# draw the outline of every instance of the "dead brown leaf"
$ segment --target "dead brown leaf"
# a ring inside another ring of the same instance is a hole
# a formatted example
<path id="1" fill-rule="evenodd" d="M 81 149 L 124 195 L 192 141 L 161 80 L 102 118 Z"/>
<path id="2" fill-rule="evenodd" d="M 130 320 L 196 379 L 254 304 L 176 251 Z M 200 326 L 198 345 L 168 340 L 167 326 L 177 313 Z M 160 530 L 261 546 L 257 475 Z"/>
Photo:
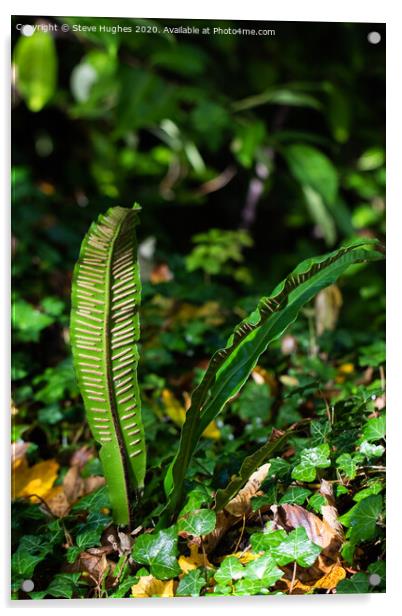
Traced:
<path id="1" fill-rule="evenodd" d="M 246 484 L 231 501 L 227 504 L 225 508 L 227 512 L 234 516 L 239 517 L 246 515 L 251 512 L 251 499 L 258 494 L 260 488 L 268 473 L 270 466 L 268 462 L 257 469 L 250 477 Z"/>
<path id="2" fill-rule="evenodd" d="M 299 505 L 293 504 L 285 504 L 278 506 L 271 507 L 275 515 L 274 521 L 277 526 L 284 529 L 289 532 L 295 528 L 304 527 L 310 540 L 320 546 L 323 550 L 322 554 L 333 560 L 337 558 L 342 541 L 341 537 L 325 520 L 321 520 L 318 516 Z"/>
<path id="3" fill-rule="evenodd" d="M 73 573 L 78 572 L 82 573 L 85 578 L 87 578 L 91 585 L 99 585 L 106 579 L 106 585 L 112 584 L 113 578 L 112 574 L 116 564 L 112 561 L 108 560 L 107 555 L 114 549 L 110 546 L 105 546 L 101 548 L 91 548 L 80 553 L 78 557 L 74 563 L 66 566 L 65 571 Z"/>

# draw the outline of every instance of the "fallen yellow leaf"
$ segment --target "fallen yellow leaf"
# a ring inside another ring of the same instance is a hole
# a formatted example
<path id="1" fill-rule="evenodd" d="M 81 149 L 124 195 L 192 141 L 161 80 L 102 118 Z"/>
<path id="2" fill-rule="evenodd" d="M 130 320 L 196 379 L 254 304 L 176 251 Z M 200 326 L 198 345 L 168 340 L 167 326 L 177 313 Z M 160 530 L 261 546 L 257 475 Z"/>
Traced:
<path id="1" fill-rule="evenodd" d="M 353 373 L 355 368 L 353 363 L 343 363 L 339 368 L 339 372 L 343 373 L 344 374 L 349 374 Z"/>
<path id="2" fill-rule="evenodd" d="M 334 564 L 331 568 L 325 575 L 315 582 L 311 584 L 305 584 L 298 580 L 295 584 L 293 588 L 307 593 L 319 588 L 321 589 L 330 590 L 334 589 L 340 581 L 346 577 L 346 572 L 344 568 L 338 564 Z"/>
<path id="3" fill-rule="evenodd" d="M 57 477 L 57 473 L 60 465 L 53 459 L 40 462 L 29 468 L 26 458 L 22 458 L 15 461 L 12 468 L 12 498 L 30 497 L 35 502 L 35 496 L 44 498 L 49 494 Z"/>
<path id="4" fill-rule="evenodd" d="M 240 563 L 245 565 L 246 564 L 259 558 L 260 558 L 260 555 L 249 552 L 237 552 L 235 553 L 227 555 L 229 556 L 233 556 L 237 558 L 240 562 Z"/>
<path id="5" fill-rule="evenodd" d="M 169 389 L 165 388 L 162 392 L 162 401 L 163 401 L 166 413 L 173 422 L 180 427 L 184 424 L 186 413 L 190 403 L 190 399 L 188 395 L 186 398 L 186 404 L 187 408 L 182 404 L 179 401 Z M 214 420 L 207 427 L 202 434 L 204 437 L 216 440 L 220 439 L 220 432 Z"/>
<path id="6" fill-rule="evenodd" d="M 162 597 L 174 597 L 175 588 L 176 584 L 174 580 L 162 581 L 157 579 L 151 575 L 147 576 L 141 576 L 137 584 L 132 586 L 132 596 L 136 598 L 146 598 L 155 596 Z"/>
<path id="7" fill-rule="evenodd" d="M 178 563 L 184 574 L 186 574 L 190 571 L 198 568 L 199 567 L 213 567 L 205 554 L 199 553 L 197 545 L 191 543 L 190 548 L 190 556 L 181 555 L 178 560 Z"/>
<path id="8" fill-rule="evenodd" d="M 326 575 L 321 578 L 314 584 L 314 588 L 331 589 L 335 588 L 338 583 L 346 577 L 346 572 L 344 568 L 339 565 L 335 564 Z"/>

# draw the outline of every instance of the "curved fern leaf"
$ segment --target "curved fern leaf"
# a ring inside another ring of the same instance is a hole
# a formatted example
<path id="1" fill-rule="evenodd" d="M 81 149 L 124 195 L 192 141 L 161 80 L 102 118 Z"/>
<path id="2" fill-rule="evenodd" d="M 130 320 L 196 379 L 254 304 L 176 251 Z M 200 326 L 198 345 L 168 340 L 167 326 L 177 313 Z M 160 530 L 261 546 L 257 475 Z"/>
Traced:
<path id="1" fill-rule="evenodd" d="M 111 500 L 115 522 L 119 524 L 129 524 L 131 488 L 141 489 L 144 481 L 146 458 L 144 436 L 136 371 L 138 360 L 137 342 L 139 338 L 139 308 L 141 292 L 135 231 L 140 207 L 136 204 L 132 210 L 120 207 L 111 208 L 92 225 L 83 241 L 78 261 L 74 269 L 72 289 L 71 340 L 76 376 L 83 399 L 90 428 L 95 439 L 101 446 L 100 455 Z"/>
<path id="2" fill-rule="evenodd" d="M 260 355 L 265 351 L 269 344 L 283 334 L 289 325 L 295 321 L 300 309 L 322 289 L 334 283 L 351 264 L 381 259 L 383 254 L 369 248 L 377 241 L 364 239 L 351 242 L 330 254 L 305 260 L 283 281 L 274 289 L 270 296 L 261 299 L 255 311 L 238 325 L 224 349 L 219 350 L 213 355 L 203 379 L 193 393 L 191 405 L 186 415 L 186 420 L 182 428 L 178 452 L 168 469 L 164 482 L 165 491 L 168 501 L 166 512 L 171 516 L 178 511 L 182 500 L 185 475 L 194 450 L 204 429 L 219 413 L 231 397 L 238 393 L 256 364 Z"/>

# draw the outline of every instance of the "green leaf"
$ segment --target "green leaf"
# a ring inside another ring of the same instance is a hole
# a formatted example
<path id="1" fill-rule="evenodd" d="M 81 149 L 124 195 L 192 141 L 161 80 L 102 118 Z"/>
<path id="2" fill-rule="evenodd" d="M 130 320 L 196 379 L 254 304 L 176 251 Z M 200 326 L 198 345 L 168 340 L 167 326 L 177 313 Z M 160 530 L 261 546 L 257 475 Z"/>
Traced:
<path id="1" fill-rule="evenodd" d="M 385 450 L 385 448 L 381 445 L 374 445 L 365 440 L 360 444 L 359 449 L 360 452 L 369 459 L 372 458 L 377 458 L 382 456 Z"/>
<path id="2" fill-rule="evenodd" d="M 37 554 L 33 554 L 28 552 L 24 550 L 17 550 L 13 555 L 11 560 L 11 564 L 13 575 L 28 579 L 32 577 L 36 566 L 42 561 L 43 561 L 47 553 L 43 552 Z"/>
<path id="3" fill-rule="evenodd" d="M 286 539 L 277 546 L 273 546 L 271 549 L 271 554 L 278 565 L 282 566 L 294 561 L 302 567 L 309 567 L 313 565 L 321 551 L 320 547 L 312 542 L 308 537 L 306 531 L 303 527 L 298 527 L 289 534 Z"/>
<path id="4" fill-rule="evenodd" d="M 216 521 L 216 512 L 208 509 L 202 509 L 200 510 L 191 512 L 178 519 L 178 531 L 187 533 L 194 536 L 198 536 L 205 535 L 211 532 L 215 529 Z"/>
<path id="5" fill-rule="evenodd" d="M 200 569 L 196 569 L 191 571 L 183 577 L 180 581 L 176 591 L 176 596 L 189 596 L 194 597 L 199 596 L 202 589 L 206 584 L 205 577 L 203 573 Z"/>
<path id="6" fill-rule="evenodd" d="M 337 237 L 335 221 L 334 220 L 325 204 L 323 197 L 315 189 L 308 185 L 302 185 L 302 190 L 308 210 L 313 221 L 319 228 L 328 246 L 334 245 Z"/>
<path id="7" fill-rule="evenodd" d="M 322 506 L 326 505 L 327 503 L 326 499 L 320 494 L 317 493 L 315 494 L 309 498 L 308 503 L 309 507 L 311 507 L 315 512 L 320 513 L 322 512 Z"/>
<path id="8" fill-rule="evenodd" d="M 292 478 L 296 479 L 296 480 L 309 482 L 315 480 L 316 476 L 316 468 L 325 468 L 329 467 L 331 463 L 328 457 L 330 454 L 329 444 L 325 443 L 313 448 L 305 449 L 301 452 L 301 462 L 295 466 L 292 472 Z"/>
<path id="9" fill-rule="evenodd" d="M 386 580 L 386 565 L 385 561 L 378 560 L 372 563 L 368 566 L 367 571 L 369 575 L 369 584 L 378 588 L 384 588 Z M 371 576 L 372 574 L 380 576 L 380 584 L 373 584 Z"/>
<path id="10" fill-rule="evenodd" d="M 384 439 L 386 434 L 385 415 L 376 418 L 372 418 L 368 420 L 363 430 L 363 436 L 366 441 L 373 442 Z"/>
<path id="11" fill-rule="evenodd" d="M 309 496 L 311 495 L 311 491 L 306 488 L 301 487 L 297 486 L 290 486 L 282 497 L 279 502 L 280 504 L 284 504 L 288 503 L 302 505 Z"/>
<path id="12" fill-rule="evenodd" d="M 55 576 L 47 590 L 47 594 L 53 597 L 58 598 L 64 598 L 68 599 L 72 598 L 73 594 L 77 587 L 80 577 L 80 573 L 63 573 Z"/>
<path id="13" fill-rule="evenodd" d="M 229 586 L 221 584 L 216 584 L 214 587 L 214 595 L 217 596 L 227 596 L 231 594 L 233 590 Z"/>
<path id="14" fill-rule="evenodd" d="M 38 112 L 48 103 L 55 93 L 57 77 L 57 59 L 56 50 L 52 34 L 37 29 L 31 37 L 21 35 L 17 42 L 14 53 L 14 60 L 17 76 L 17 87 L 31 112 Z"/>
<path id="15" fill-rule="evenodd" d="M 86 496 L 82 498 L 76 503 L 72 506 L 72 511 L 98 511 L 101 509 L 110 507 L 110 503 L 108 491 L 105 485 L 97 490 L 92 492 Z"/>
<path id="16" fill-rule="evenodd" d="M 344 526 L 348 527 L 347 538 L 356 543 L 374 538 L 377 530 L 377 522 L 381 515 L 383 510 L 383 499 L 381 495 L 371 495 L 356 504 L 345 514 L 338 519 Z"/>
<path id="17" fill-rule="evenodd" d="M 245 569 L 238 559 L 233 556 L 229 556 L 224 559 L 219 568 L 214 575 L 216 582 L 221 585 L 226 585 L 232 583 L 232 580 L 238 580 L 245 575 Z"/>
<path id="18" fill-rule="evenodd" d="M 89 424 L 94 437 L 101 445 L 100 455 L 110 496 L 115 523 L 128 524 L 130 516 L 130 502 L 133 498 L 132 491 L 143 486 L 146 461 L 144 434 L 137 378 L 139 323 L 138 311 L 141 289 L 137 259 L 135 228 L 138 223 L 139 206 L 135 205 L 131 210 L 119 207 L 112 208 L 92 224 L 82 244 L 79 259 L 74 270 L 72 290 L 71 340 L 77 380 L 83 397 Z"/>
<path id="19" fill-rule="evenodd" d="M 105 515 L 100 512 L 94 511 L 89 514 L 84 524 L 78 526 L 78 533 L 76 537 L 76 544 L 81 550 L 85 550 L 86 548 L 99 545 L 100 543 L 101 536 L 105 528 L 111 524 L 111 517 Z"/>
<path id="20" fill-rule="evenodd" d="M 238 596 L 263 595 L 269 594 L 268 585 L 265 580 L 253 579 L 243 579 L 238 582 L 234 586 L 233 594 Z"/>
<path id="21" fill-rule="evenodd" d="M 355 573 L 351 578 L 342 580 L 339 582 L 336 588 L 337 593 L 342 594 L 355 594 L 368 593 L 369 589 L 368 576 L 364 573 Z"/>
<path id="22" fill-rule="evenodd" d="M 262 299 L 255 311 L 236 328 L 226 347 L 215 353 L 201 382 L 192 395 L 192 404 L 186 415 L 186 419 L 182 429 L 178 451 L 165 476 L 164 485 L 166 495 L 168 499 L 167 513 L 169 517 L 178 511 L 183 500 L 184 480 L 191 457 L 202 433 L 209 424 L 222 410 L 230 399 L 237 394 L 247 380 L 259 357 L 273 341 L 281 336 L 290 324 L 294 322 L 300 309 L 322 289 L 336 282 L 340 275 L 353 263 L 382 259 L 382 254 L 375 250 L 370 250 L 373 242 L 365 240 L 357 240 L 330 254 L 304 261 L 281 283 L 276 287 L 270 296 Z"/>
<path id="23" fill-rule="evenodd" d="M 384 488 L 383 482 L 379 481 L 375 481 L 367 487 L 354 494 L 353 499 L 355 502 L 359 502 L 369 496 L 379 494 Z"/>
<path id="24" fill-rule="evenodd" d="M 165 580 L 176 576 L 180 574 L 181 570 L 177 562 L 178 549 L 177 544 L 178 540 L 176 527 L 173 526 L 167 529 L 139 536 L 134 545 L 132 553 L 133 559 L 138 563 L 150 566 L 150 573 L 158 579 Z"/>
<path id="25" fill-rule="evenodd" d="M 338 188 L 338 178 L 337 171 L 332 162 L 319 150 L 312 146 L 304 144 L 293 144 L 286 147 L 284 154 L 292 174 L 303 186 L 307 186 L 314 190 L 323 198 L 326 203 L 333 204 L 337 196 Z"/>
<path id="26" fill-rule="evenodd" d="M 179 518 L 184 516 L 186 514 L 202 507 L 202 506 L 211 504 L 212 500 L 211 493 L 211 489 L 204 485 L 198 484 L 195 488 L 190 491 L 187 496 L 186 502 L 179 515 Z"/>
<path id="27" fill-rule="evenodd" d="M 261 580 L 267 588 L 283 577 L 283 571 L 277 567 L 277 564 L 271 554 L 264 554 L 264 555 L 255 560 L 252 561 L 246 565 L 245 569 L 244 578 L 251 580 Z"/>
<path id="28" fill-rule="evenodd" d="M 40 332 L 54 322 L 54 318 L 41 312 L 35 308 L 29 303 L 22 299 L 20 299 L 14 302 L 12 312 L 12 327 L 18 332 L 18 336 L 21 341 L 28 342 L 37 342 L 39 339 Z"/>
<path id="29" fill-rule="evenodd" d="M 320 109 L 321 105 L 317 99 L 310 95 L 292 88 L 290 86 L 283 88 L 271 88 L 259 94 L 248 97 L 239 101 L 234 102 L 232 106 L 235 111 L 242 111 L 254 108 L 261 105 L 268 104 L 274 104 L 301 107 L 308 107 L 316 109 Z"/>
<path id="30" fill-rule="evenodd" d="M 353 480 L 356 476 L 357 468 L 357 464 L 350 454 L 344 453 L 336 459 L 336 466 L 345 474 L 347 478 Z"/>
<path id="31" fill-rule="evenodd" d="M 269 460 L 270 466 L 268 473 L 268 477 L 276 478 L 280 479 L 286 476 L 290 472 L 291 468 L 290 464 L 282 458 L 277 457 Z"/>
<path id="32" fill-rule="evenodd" d="M 279 530 L 273 530 L 267 529 L 266 531 L 253 533 L 250 537 L 250 541 L 252 548 L 253 552 L 259 552 L 268 550 L 272 547 L 275 547 L 279 545 L 286 539 L 287 535 L 285 531 L 281 529 Z"/>

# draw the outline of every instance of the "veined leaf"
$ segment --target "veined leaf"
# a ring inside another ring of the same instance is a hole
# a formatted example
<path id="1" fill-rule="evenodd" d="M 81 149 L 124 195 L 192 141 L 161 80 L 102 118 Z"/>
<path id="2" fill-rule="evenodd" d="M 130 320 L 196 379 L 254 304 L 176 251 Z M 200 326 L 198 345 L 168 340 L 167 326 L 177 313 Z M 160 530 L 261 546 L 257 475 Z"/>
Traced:
<path id="1" fill-rule="evenodd" d="M 139 320 L 138 311 L 141 289 L 137 259 L 137 246 L 134 227 L 138 224 L 139 205 L 135 205 L 132 210 L 120 207 L 111 208 L 91 226 L 82 244 L 80 255 L 74 271 L 72 291 L 71 339 L 76 375 L 85 406 L 89 424 L 95 440 L 101 444 L 100 455 L 109 491 L 115 523 L 128 524 L 130 516 L 129 505 L 130 485 L 139 490 L 143 485 L 146 461 L 144 436 L 136 371 L 138 360 L 137 342 L 139 337 Z"/>
<path id="2" fill-rule="evenodd" d="M 274 290 L 271 295 L 260 300 L 256 310 L 237 327 L 228 341 L 227 346 L 214 354 L 202 381 L 193 393 L 191 406 L 186 415 L 186 420 L 183 426 L 178 451 L 167 472 L 164 483 L 165 491 L 168 498 L 167 513 L 171 516 L 178 511 L 182 501 L 184 480 L 188 466 L 197 443 L 204 429 L 222 410 L 226 404 L 241 388 L 257 363 L 259 356 L 267 349 L 268 345 L 281 336 L 296 319 L 300 309 L 322 289 L 336 282 L 339 277 L 351 264 L 381 259 L 383 254 L 371 248 L 377 241 L 362 239 L 351 242 L 337 250 L 326 255 L 305 260 L 283 281 Z"/>

